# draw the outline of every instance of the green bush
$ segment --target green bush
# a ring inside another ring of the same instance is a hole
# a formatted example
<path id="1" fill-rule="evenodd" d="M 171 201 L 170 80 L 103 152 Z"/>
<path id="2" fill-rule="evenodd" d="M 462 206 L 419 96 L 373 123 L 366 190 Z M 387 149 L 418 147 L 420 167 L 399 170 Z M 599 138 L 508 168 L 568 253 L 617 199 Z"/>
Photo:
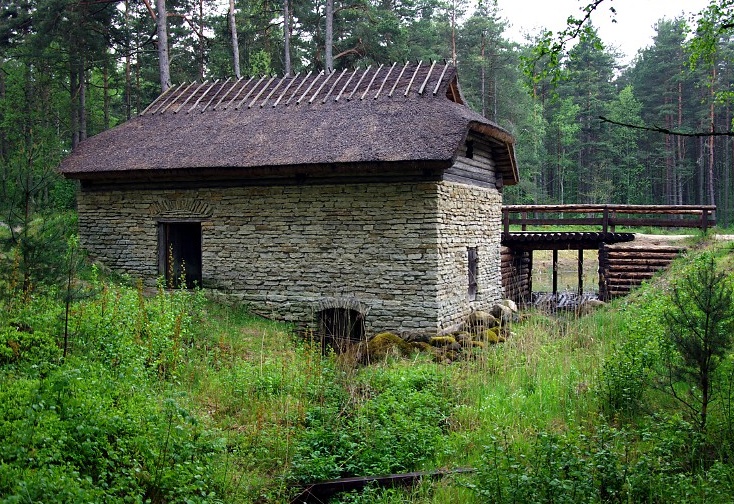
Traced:
<path id="1" fill-rule="evenodd" d="M 352 382 L 350 387 L 358 395 L 350 397 L 338 392 L 327 393 L 328 397 L 337 398 L 307 412 L 305 428 L 297 444 L 291 468 L 291 479 L 303 483 L 356 475 L 376 475 L 415 470 L 434 459 L 441 447 L 441 440 L 447 429 L 446 420 L 450 414 L 452 401 L 442 389 L 440 377 L 432 369 L 418 366 L 409 369 L 401 368 L 397 371 L 365 369 L 356 384 Z M 342 388 L 343 384 L 333 383 L 330 388 Z"/>
<path id="2" fill-rule="evenodd" d="M 130 498 L 141 502 L 147 498 L 153 502 L 204 501 L 217 491 L 210 460 L 220 447 L 215 434 L 203 428 L 174 397 L 161 403 L 155 400 L 156 392 L 134 375 L 115 373 L 98 364 L 73 361 L 55 369 L 45 378 L 21 379 L 13 375 L 4 375 L 0 382 L 0 474 L 0 495 L 4 495 L 7 502 L 27 502 L 28 497 L 45 502 L 122 502 Z"/>

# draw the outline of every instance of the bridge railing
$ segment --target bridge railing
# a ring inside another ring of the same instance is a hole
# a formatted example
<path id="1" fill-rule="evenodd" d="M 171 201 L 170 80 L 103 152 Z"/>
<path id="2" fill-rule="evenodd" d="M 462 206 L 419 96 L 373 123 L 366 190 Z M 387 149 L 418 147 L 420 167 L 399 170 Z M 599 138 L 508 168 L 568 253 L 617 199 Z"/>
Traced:
<path id="1" fill-rule="evenodd" d="M 527 230 L 527 226 L 591 226 L 600 227 L 604 233 L 615 232 L 616 226 L 640 227 L 699 228 L 705 232 L 716 224 L 715 215 L 716 205 L 613 205 L 573 204 L 571 205 L 506 205 L 502 207 L 503 233 L 510 233 L 510 225 L 520 225 L 523 232 Z"/>

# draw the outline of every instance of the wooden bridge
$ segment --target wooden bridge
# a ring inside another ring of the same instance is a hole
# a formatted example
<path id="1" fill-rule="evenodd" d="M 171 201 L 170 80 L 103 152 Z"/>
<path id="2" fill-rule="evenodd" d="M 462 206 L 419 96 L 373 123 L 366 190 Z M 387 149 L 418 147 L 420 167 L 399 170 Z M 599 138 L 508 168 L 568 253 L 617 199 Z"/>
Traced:
<path id="1" fill-rule="evenodd" d="M 538 250 L 552 250 L 552 299 L 558 297 L 558 250 L 578 250 L 578 296 L 584 294 L 583 271 L 585 250 L 598 250 L 599 268 L 599 297 L 604 300 L 623 295 L 653 276 L 656 271 L 664 268 L 684 250 L 680 247 L 642 246 L 634 243 L 635 234 L 630 232 L 617 232 L 617 227 L 697 228 L 705 232 L 715 224 L 715 205 L 689 206 L 635 205 L 507 205 L 502 208 L 503 227 L 502 240 L 502 279 L 506 296 L 520 303 L 530 303 L 533 298 L 533 251 Z M 528 227 L 544 227 L 549 226 L 566 227 L 574 230 L 564 231 L 529 231 Z M 519 227 L 521 231 L 511 231 L 511 227 Z"/>

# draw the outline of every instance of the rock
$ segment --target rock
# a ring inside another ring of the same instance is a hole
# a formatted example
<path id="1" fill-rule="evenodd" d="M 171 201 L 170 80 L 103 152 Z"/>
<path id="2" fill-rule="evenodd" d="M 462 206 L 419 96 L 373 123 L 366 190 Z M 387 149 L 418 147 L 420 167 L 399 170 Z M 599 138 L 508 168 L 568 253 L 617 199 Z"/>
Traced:
<path id="1" fill-rule="evenodd" d="M 516 319 L 516 313 L 509 307 L 503 304 L 498 303 L 493 306 L 491 310 L 491 315 L 500 321 L 503 326 L 512 322 Z"/>
<path id="2" fill-rule="evenodd" d="M 606 303 L 600 300 L 592 299 L 588 299 L 582 303 L 577 307 L 576 311 L 578 315 L 587 315 L 597 309 L 606 305 Z"/>
<path id="3" fill-rule="evenodd" d="M 429 343 L 433 346 L 439 348 L 449 350 L 457 353 L 462 351 L 462 347 L 456 340 L 453 336 L 436 336 L 431 339 Z M 456 357 L 453 355 L 452 360 Z"/>
<path id="4" fill-rule="evenodd" d="M 471 327 L 481 327 L 487 329 L 499 325 L 499 322 L 496 317 L 489 313 L 485 311 L 474 311 L 469 315 L 467 323 Z"/>
<path id="5" fill-rule="evenodd" d="M 472 340 L 472 336 L 469 332 L 463 331 L 462 332 L 458 332 L 453 334 L 452 335 L 456 341 L 458 343 L 464 346 L 469 345 L 471 344 Z"/>
<path id="6" fill-rule="evenodd" d="M 513 300 L 509 299 L 505 299 L 497 303 L 508 307 L 514 313 L 518 313 L 518 309 L 517 305 Z"/>
<path id="7" fill-rule="evenodd" d="M 420 342 L 429 343 L 432 335 L 424 333 L 411 333 L 407 334 L 403 334 L 403 338 L 406 342 L 411 343 L 416 343 Z"/>
<path id="8" fill-rule="evenodd" d="M 385 332 L 376 335 L 367 342 L 367 347 L 360 360 L 365 361 L 383 360 L 391 353 L 396 353 L 400 355 L 409 355 L 414 347 L 395 334 L 389 332 Z"/>

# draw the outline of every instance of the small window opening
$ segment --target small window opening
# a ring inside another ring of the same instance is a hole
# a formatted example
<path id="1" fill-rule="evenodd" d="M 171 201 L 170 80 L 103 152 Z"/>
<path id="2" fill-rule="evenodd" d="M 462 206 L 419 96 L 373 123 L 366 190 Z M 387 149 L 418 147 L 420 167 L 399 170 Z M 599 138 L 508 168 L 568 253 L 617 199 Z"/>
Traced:
<path id="1" fill-rule="evenodd" d="M 478 256 L 478 251 L 477 247 L 468 247 L 468 296 L 470 301 L 476 300 L 478 285 L 478 265 L 479 261 Z"/>
<path id="2" fill-rule="evenodd" d="M 200 222 L 164 222 L 159 224 L 159 271 L 165 278 L 166 286 L 170 288 L 178 288 L 184 285 L 187 289 L 201 286 L 202 274 L 202 234 Z"/>
<path id="3" fill-rule="evenodd" d="M 338 354 L 346 351 L 351 345 L 363 341 L 365 337 L 365 324 L 363 314 L 355 310 L 338 308 L 321 310 L 318 314 L 319 330 L 323 349 L 330 345 Z"/>
<path id="4" fill-rule="evenodd" d="M 466 143 L 466 158 L 473 159 L 474 151 L 474 142 L 471 140 L 467 140 Z"/>

